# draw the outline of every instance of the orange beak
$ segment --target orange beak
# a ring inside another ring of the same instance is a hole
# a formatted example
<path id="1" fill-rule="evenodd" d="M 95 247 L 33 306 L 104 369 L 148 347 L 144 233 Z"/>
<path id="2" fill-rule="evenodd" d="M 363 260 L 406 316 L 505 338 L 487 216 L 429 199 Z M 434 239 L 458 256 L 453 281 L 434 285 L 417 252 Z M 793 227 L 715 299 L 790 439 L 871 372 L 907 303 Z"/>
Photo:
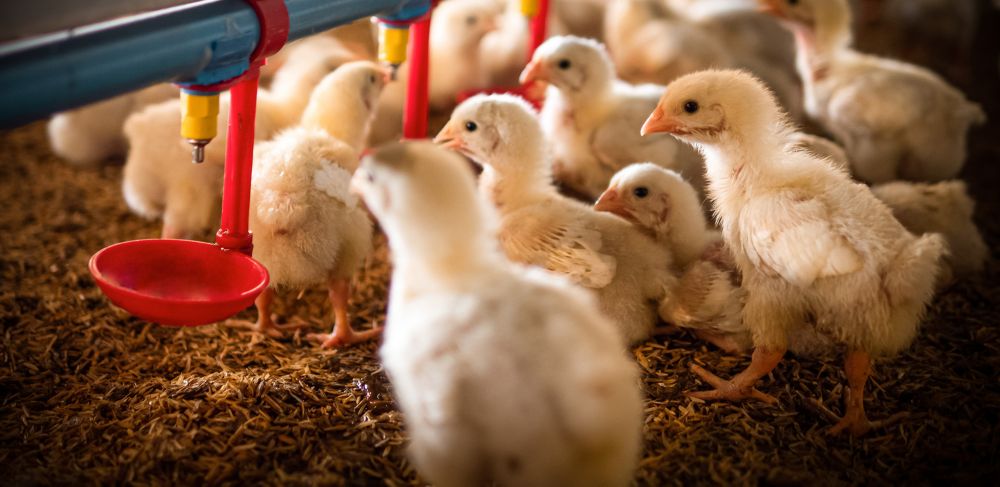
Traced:
<path id="1" fill-rule="evenodd" d="M 387 67 L 379 67 L 382 74 L 383 79 L 385 86 L 392 82 L 394 77 L 392 69 Z"/>
<path id="2" fill-rule="evenodd" d="M 434 139 L 433 142 L 445 148 L 460 152 L 464 151 L 466 148 L 465 143 L 452 123 L 450 121 L 437 135 Z"/>
<path id="3" fill-rule="evenodd" d="M 655 133 L 668 133 L 678 135 L 686 134 L 683 123 L 671 116 L 665 114 L 661 107 L 657 106 L 656 108 L 644 123 L 641 129 L 640 134 L 644 136 Z"/>
<path id="4" fill-rule="evenodd" d="M 538 81 L 548 81 L 548 73 L 544 63 L 543 63 L 541 59 L 534 59 L 528 63 L 528 64 L 521 73 L 519 77 L 520 84 L 524 85 Z"/>
<path id="5" fill-rule="evenodd" d="M 626 205 L 615 188 L 611 187 L 606 190 L 595 203 L 594 207 L 595 211 L 611 213 L 631 221 L 634 219 L 630 210 Z"/>
<path id="6" fill-rule="evenodd" d="M 758 0 L 758 10 L 763 13 L 769 14 L 778 17 L 783 18 L 787 17 L 786 13 L 780 0 Z"/>

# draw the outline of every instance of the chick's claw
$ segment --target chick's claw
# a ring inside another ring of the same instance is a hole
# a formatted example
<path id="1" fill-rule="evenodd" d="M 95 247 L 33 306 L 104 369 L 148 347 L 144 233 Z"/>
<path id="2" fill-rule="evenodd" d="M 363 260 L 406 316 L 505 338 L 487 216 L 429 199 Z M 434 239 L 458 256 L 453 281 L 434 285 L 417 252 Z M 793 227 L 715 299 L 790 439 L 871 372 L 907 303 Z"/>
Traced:
<path id="1" fill-rule="evenodd" d="M 747 384 L 742 384 L 734 380 L 725 380 L 697 365 L 692 365 L 691 370 L 703 380 L 716 389 L 712 390 L 687 393 L 688 396 L 698 399 L 707 401 L 714 400 L 727 400 L 736 401 L 750 399 L 758 400 L 770 404 L 777 404 L 777 399 L 770 395 L 762 392 L 753 387 L 753 383 Z"/>

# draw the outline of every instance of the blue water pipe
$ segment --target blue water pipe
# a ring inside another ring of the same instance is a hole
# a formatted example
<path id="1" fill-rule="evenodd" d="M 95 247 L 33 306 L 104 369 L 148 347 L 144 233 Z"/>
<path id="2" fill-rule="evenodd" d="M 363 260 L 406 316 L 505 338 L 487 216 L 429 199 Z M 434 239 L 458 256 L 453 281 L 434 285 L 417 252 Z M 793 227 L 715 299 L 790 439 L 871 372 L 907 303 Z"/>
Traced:
<path id="1" fill-rule="evenodd" d="M 161 82 L 211 83 L 242 73 L 259 37 L 258 19 L 252 8 L 242 0 L 208 0 L 0 44 L 0 127 L 14 127 L 62 111 Z M 390 15 L 405 7 L 407 0 L 285 0 L 289 18 L 289 41 L 314 34 L 367 16 Z"/>

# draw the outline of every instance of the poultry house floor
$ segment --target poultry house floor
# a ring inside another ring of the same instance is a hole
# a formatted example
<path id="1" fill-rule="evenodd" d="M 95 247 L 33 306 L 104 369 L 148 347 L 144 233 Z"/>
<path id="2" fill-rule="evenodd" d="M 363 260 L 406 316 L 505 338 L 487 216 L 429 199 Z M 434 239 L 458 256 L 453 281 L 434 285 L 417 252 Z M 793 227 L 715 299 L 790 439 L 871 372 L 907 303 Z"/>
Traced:
<path id="1" fill-rule="evenodd" d="M 120 166 L 80 170 L 60 161 L 48 151 L 43 122 L 0 133 L 0 437 L 0 477 L 6 485 L 81 483 L 221 483 L 407 485 L 420 483 L 404 456 L 405 435 L 386 379 L 378 365 L 375 343 L 340 351 L 321 351 L 298 337 L 254 342 L 249 334 L 218 326 L 178 329 L 147 324 L 109 305 L 86 272 L 89 256 L 110 243 L 158 235 L 158 224 L 131 216 L 120 197 Z M 788 357 L 761 386 L 780 400 L 779 405 L 703 403 L 688 399 L 683 392 L 705 387 L 687 370 L 693 362 L 725 375 L 744 368 L 747 357 L 730 357 L 683 334 L 659 338 L 635 349 L 647 397 L 644 455 L 637 476 L 639 485 L 742 484 L 793 485 L 995 483 L 1000 470 L 1000 233 L 1000 108 L 998 96 L 996 28 L 988 29 L 968 93 L 985 104 L 994 121 L 974 132 L 964 177 L 978 203 L 977 218 L 994 256 L 982 276 L 953 286 L 939 295 L 914 346 L 894 360 L 877 362 L 866 407 L 874 419 L 905 410 L 911 415 L 895 427 L 858 439 L 824 435 L 831 423 L 813 401 L 840 413 L 843 376 L 839 363 Z M 357 280 L 352 310 L 356 328 L 383 322 L 389 265 L 383 240 Z M 318 289 L 282 295 L 276 312 L 313 320 L 315 330 L 325 330 L 331 321 L 324 293 Z"/>

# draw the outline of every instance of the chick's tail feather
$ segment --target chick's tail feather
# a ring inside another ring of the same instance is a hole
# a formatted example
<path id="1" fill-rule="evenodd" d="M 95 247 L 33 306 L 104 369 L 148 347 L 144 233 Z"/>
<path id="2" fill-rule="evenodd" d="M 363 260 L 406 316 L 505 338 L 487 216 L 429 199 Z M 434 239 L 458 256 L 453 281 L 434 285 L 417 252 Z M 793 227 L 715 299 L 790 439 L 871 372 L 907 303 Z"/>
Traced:
<path id="1" fill-rule="evenodd" d="M 884 287 L 893 306 L 898 306 L 910 303 L 925 303 L 929 302 L 935 290 L 935 285 L 941 271 L 940 265 L 943 257 L 949 254 L 947 242 L 942 235 L 935 233 L 929 233 L 918 237 L 899 252 L 890 266 L 891 270 L 884 281 Z"/>

